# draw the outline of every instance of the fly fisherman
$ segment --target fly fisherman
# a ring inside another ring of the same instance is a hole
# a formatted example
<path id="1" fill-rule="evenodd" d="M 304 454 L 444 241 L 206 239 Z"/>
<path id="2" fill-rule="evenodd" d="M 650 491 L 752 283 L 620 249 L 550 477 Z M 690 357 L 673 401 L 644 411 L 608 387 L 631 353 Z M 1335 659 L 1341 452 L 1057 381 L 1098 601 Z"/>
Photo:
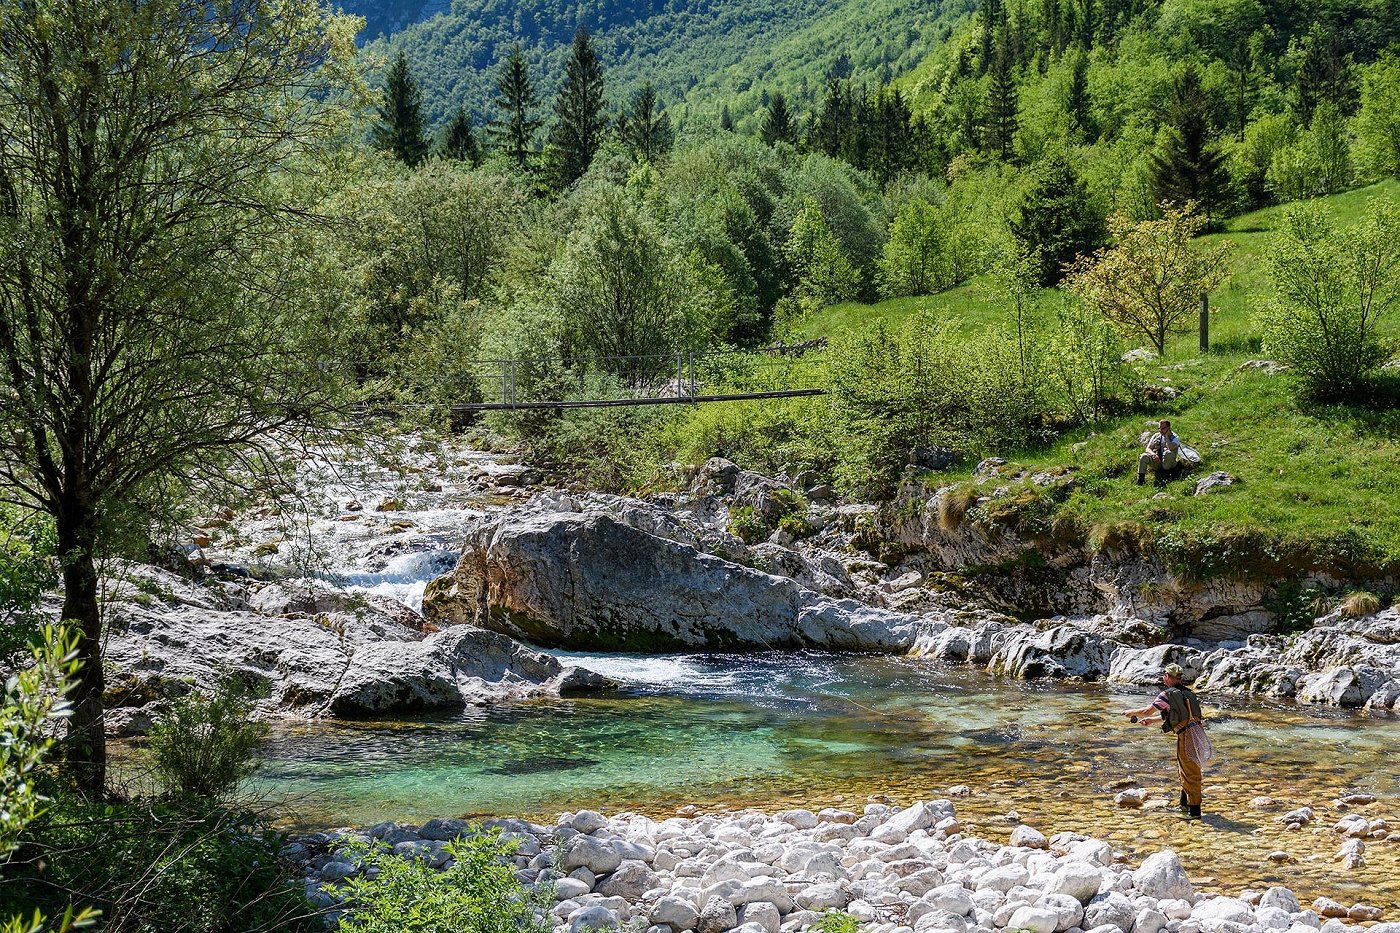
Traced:
<path id="1" fill-rule="evenodd" d="M 1204 729 L 1200 702 L 1192 690 L 1184 685 L 1184 671 L 1178 664 L 1169 664 L 1164 669 L 1162 678 L 1165 688 L 1148 708 L 1121 711 L 1132 722 L 1145 725 L 1160 721 L 1163 731 L 1176 735 L 1176 760 L 1182 789 L 1179 803 L 1181 810 L 1193 819 L 1201 818 L 1202 788 L 1202 768 L 1214 755 L 1213 749 Z"/>

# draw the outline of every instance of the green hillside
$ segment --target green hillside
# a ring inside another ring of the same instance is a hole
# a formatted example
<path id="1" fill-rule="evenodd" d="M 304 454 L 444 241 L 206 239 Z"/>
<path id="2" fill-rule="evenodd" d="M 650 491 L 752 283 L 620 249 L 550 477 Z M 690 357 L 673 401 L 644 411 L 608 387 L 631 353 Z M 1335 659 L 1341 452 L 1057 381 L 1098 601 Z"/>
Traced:
<path id="1" fill-rule="evenodd" d="M 911 68 L 948 35 L 950 24 L 973 6 L 965 0 L 791 0 L 778 6 L 753 0 L 705 0 L 684 4 L 654 0 L 581 4 L 572 0 L 460 0 L 448 12 L 425 19 L 368 46 L 369 54 L 386 59 L 403 49 L 423 89 L 430 120 L 437 121 L 458 104 L 465 104 L 478 122 L 493 116 L 495 70 L 514 42 L 522 42 L 545 100 L 555 91 L 573 33 L 583 25 L 593 32 L 606 67 L 609 97 L 617 102 L 649 80 L 682 124 L 703 115 L 713 122 L 726 102 L 741 125 L 761 107 L 764 92 L 782 90 L 810 102 L 820 90 L 828 70 L 874 76 L 886 69 L 893 76 Z M 378 0 L 349 9 L 372 18 L 366 38 L 377 36 L 375 27 L 392 19 L 401 4 Z"/>

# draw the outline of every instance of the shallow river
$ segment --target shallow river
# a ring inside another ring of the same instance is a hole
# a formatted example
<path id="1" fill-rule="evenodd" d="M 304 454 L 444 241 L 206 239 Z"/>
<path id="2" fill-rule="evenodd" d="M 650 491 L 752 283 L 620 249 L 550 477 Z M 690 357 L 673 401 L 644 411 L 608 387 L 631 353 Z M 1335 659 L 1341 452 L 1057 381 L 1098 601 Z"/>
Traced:
<path id="1" fill-rule="evenodd" d="M 355 824 L 458 815 L 524 815 L 544 818 L 577 807 L 666 815 L 687 802 L 703 807 L 863 806 L 872 795 L 888 795 L 900 802 L 945 795 L 951 785 L 968 784 L 973 795 L 955 801 L 960 816 L 979 835 L 1004 840 L 1014 824 L 1007 812 L 1047 833 L 1070 829 L 1109 838 L 1128 858 L 1167 845 L 1179 850 L 1193 876 L 1206 887 L 1233 891 L 1244 885 L 1286 882 L 1305 894 L 1400 908 L 1400 722 L 1284 705 L 1269 707 L 1205 695 L 1217 757 L 1207 771 L 1206 821 L 1190 825 L 1164 809 L 1122 810 L 1112 805 L 1116 788 L 1131 779 L 1175 802 L 1171 742 L 1155 727 L 1129 726 L 1115 711 L 1146 704 L 1149 692 L 1074 685 L 1027 685 L 904 659 L 820 655 L 629 657 L 568 656 L 627 685 L 615 696 L 528 703 L 409 723 L 279 725 L 257 788 L 302 825 Z M 1367 867 L 1348 872 L 1332 861 L 1342 839 L 1332 832 L 1334 797 L 1357 789 L 1381 798 L 1357 810 L 1396 826 L 1395 839 L 1367 842 Z M 1286 832 L 1273 817 L 1304 803 L 1318 808 L 1318 821 L 1301 831 Z M 1281 850 L 1296 861 L 1279 864 L 1267 857 Z"/>

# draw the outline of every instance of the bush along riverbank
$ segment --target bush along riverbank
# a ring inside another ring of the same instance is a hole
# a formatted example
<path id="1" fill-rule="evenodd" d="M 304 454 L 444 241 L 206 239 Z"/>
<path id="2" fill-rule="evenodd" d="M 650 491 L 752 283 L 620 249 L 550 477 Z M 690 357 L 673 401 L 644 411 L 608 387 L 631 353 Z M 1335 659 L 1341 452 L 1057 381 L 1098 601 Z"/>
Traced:
<path id="1" fill-rule="evenodd" d="M 1066 831 L 1048 837 L 1028 825 L 1013 825 L 1007 846 L 966 833 L 950 799 L 912 803 L 910 807 L 870 802 L 859 812 L 837 809 L 699 814 L 692 805 L 661 821 L 634 814 L 564 813 L 552 827 L 514 819 L 488 821 L 485 829 L 457 819 L 434 819 L 418 827 L 385 822 L 362 830 L 340 830 L 297 837 L 282 853 L 300 865 L 307 897 L 334 918 L 375 929 L 403 913 L 440 878 L 441 890 L 470 900 L 493 884 L 505 910 L 526 928 L 567 933 L 626 929 L 656 933 L 787 933 L 841 923 L 873 933 L 990 933 L 1001 930 L 1065 933 L 1340 933 L 1368 928 L 1370 933 L 1400 933 L 1380 906 L 1303 895 L 1279 884 L 1226 897 L 1199 892 L 1175 851 L 1162 848 L 1132 866 L 1106 841 Z M 494 853 L 515 872 L 466 877 L 459 868 L 466 862 L 489 864 L 482 853 Z M 417 915 L 430 923 L 449 914 L 451 895 L 418 900 Z M 414 882 L 406 885 L 404 862 L 414 865 Z M 1287 817 L 1311 822 L 1311 810 Z"/>

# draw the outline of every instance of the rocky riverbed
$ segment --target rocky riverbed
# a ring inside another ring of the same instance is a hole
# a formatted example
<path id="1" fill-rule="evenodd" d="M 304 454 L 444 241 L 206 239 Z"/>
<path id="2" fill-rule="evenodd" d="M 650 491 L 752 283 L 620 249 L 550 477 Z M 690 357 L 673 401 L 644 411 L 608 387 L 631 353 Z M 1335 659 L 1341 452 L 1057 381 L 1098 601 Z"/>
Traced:
<path id="1" fill-rule="evenodd" d="M 541 919 L 560 933 L 629 928 L 654 933 L 789 933 L 814 927 L 826 911 L 843 911 L 863 924 L 867 933 L 991 933 L 1002 930 L 1060 933 L 1340 933 L 1365 927 L 1372 933 L 1400 933 L 1400 923 L 1385 922 L 1387 910 L 1373 903 L 1302 897 L 1282 884 L 1240 891 L 1234 896 L 1203 893 L 1172 849 L 1157 850 L 1134 865 L 1105 840 L 1066 831 L 1049 836 L 1014 819 L 1007 845 L 969 834 L 949 798 L 903 806 L 875 801 L 859 809 L 793 809 L 770 814 L 754 810 L 707 814 L 690 805 L 664 820 L 627 812 L 610 818 L 588 810 L 562 814 L 552 827 L 517 819 L 491 820 L 486 825 L 515 847 L 516 878 L 548 902 Z M 377 845 L 440 869 L 452 863 L 450 842 L 480 830 L 463 820 L 446 818 L 416 826 L 394 823 L 311 834 L 294 839 L 283 854 L 300 866 L 309 898 L 333 913 L 349 908 L 341 882 L 366 870 L 355 845 Z M 1283 818 L 1311 823 L 1312 813 L 1293 813 Z"/>
<path id="2" fill-rule="evenodd" d="M 1353 619 L 1334 612 L 1294 638 L 1275 636 L 1260 586 L 1221 579 L 1187 584 L 1141 562 L 1066 557 L 1052 592 L 1031 572 L 989 585 L 971 570 L 1026 548 L 1014 535 L 942 520 L 951 487 L 907 482 L 894 504 L 838 503 L 828 488 L 800 478 L 766 477 L 717 459 L 678 481 L 682 491 L 639 499 L 564 490 L 530 467 L 437 440 L 410 437 L 387 457 L 331 451 L 303 458 L 298 493 L 288 500 L 217 509 L 197 522 L 178 560 L 167 568 L 118 563 L 109 568 L 112 732 L 140 733 L 168 698 L 232 670 L 267 686 L 268 711 L 301 716 L 386 716 L 609 688 L 605 679 L 562 665 L 536 648 L 644 652 L 809 649 L 906 654 L 1020 679 L 1065 678 L 1151 685 L 1164 662 L 1180 663 L 1208 689 L 1385 712 L 1400 706 L 1400 615 L 1394 608 Z M 991 500 L 1012 481 L 994 463 L 973 472 Z M 1048 601 L 1072 612 L 1039 618 L 1007 600 L 1019 589 L 1031 607 Z"/>

